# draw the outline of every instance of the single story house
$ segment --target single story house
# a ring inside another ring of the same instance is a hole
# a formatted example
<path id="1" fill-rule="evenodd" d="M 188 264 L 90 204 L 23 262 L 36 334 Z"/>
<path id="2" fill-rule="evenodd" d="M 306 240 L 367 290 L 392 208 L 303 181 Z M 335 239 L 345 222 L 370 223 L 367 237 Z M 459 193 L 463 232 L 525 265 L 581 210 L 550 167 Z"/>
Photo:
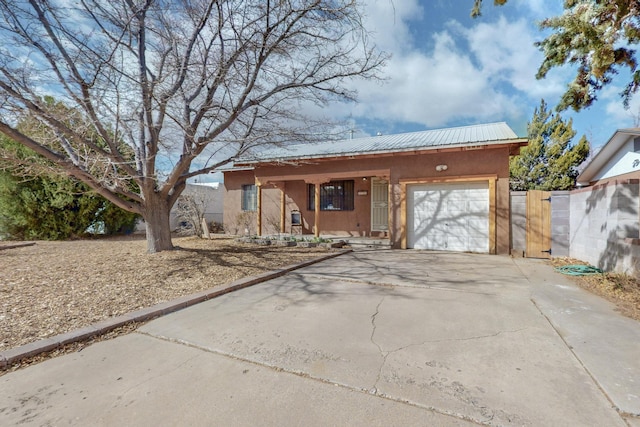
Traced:
<path id="1" fill-rule="evenodd" d="M 578 189 L 571 191 L 570 198 L 570 256 L 590 263 L 607 271 L 616 271 L 636 274 L 640 269 L 640 128 L 618 129 L 600 150 L 590 159 L 577 178 Z"/>
<path id="2" fill-rule="evenodd" d="M 510 249 L 509 159 L 528 143 L 526 138 L 519 138 L 505 122 L 390 135 L 385 135 L 315 144 L 303 144 L 265 150 L 257 156 L 238 159 L 231 168 L 224 171 L 224 223 L 228 233 L 262 235 L 293 232 L 318 236 L 362 236 L 388 239 L 392 248 L 408 248 L 501 254 L 508 254 Z"/>

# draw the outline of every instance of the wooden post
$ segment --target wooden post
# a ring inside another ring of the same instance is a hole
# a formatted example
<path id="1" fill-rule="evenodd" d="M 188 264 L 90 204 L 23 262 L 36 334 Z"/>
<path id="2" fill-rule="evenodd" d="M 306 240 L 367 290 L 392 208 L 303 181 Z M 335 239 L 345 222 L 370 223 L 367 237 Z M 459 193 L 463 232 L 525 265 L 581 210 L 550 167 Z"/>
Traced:
<path id="1" fill-rule="evenodd" d="M 497 207 L 496 178 L 490 178 L 488 182 L 489 182 L 489 254 L 497 254 Z"/>
<path id="2" fill-rule="evenodd" d="M 257 197 L 257 234 L 258 236 L 262 236 L 262 211 L 261 213 L 262 205 L 262 188 L 261 184 L 257 183 L 256 185 Z"/>
<path id="3" fill-rule="evenodd" d="M 320 183 L 317 182 L 313 185 L 315 185 L 315 192 L 314 196 L 315 206 L 315 226 L 314 235 L 315 237 L 319 237 L 320 233 L 320 219 L 319 221 L 320 213 Z"/>
<path id="4" fill-rule="evenodd" d="M 400 229 L 401 245 L 401 249 L 407 249 L 408 242 L 407 241 L 407 232 L 408 234 L 407 225 L 407 184 L 402 182 L 400 184 L 401 193 L 400 196 L 401 197 L 400 204 Z"/>
<path id="5" fill-rule="evenodd" d="M 286 203 L 285 189 L 284 182 L 281 188 L 280 187 L 281 192 L 280 203 L 280 232 L 285 234 L 286 230 L 286 207 L 285 203 Z"/>

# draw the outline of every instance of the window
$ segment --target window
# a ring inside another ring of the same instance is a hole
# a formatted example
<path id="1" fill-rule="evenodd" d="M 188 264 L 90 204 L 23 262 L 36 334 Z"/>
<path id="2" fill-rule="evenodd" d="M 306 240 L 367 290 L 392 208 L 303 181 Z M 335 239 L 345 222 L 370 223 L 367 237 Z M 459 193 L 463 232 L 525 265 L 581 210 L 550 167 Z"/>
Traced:
<path id="1" fill-rule="evenodd" d="M 347 211 L 354 210 L 354 180 L 347 180 L 345 181 L 333 181 L 320 185 L 320 210 L 325 211 Z M 308 184 L 308 210 L 315 210 L 315 184 Z"/>
<path id="2" fill-rule="evenodd" d="M 242 185 L 242 196 L 241 207 L 242 211 L 257 211 L 257 190 L 255 184 L 249 184 L 247 185 Z"/>

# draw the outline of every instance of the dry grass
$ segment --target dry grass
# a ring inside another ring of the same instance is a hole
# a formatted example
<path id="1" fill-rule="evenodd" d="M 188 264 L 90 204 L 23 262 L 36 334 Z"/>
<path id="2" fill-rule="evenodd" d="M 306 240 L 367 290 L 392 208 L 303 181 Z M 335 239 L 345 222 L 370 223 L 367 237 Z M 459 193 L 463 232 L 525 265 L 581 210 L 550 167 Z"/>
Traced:
<path id="1" fill-rule="evenodd" d="M 253 275 L 315 257 L 327 249 L 278 248 L 241 244 L 228 237 L 209 240 L 194 238 L 174 238 L 174 244 L 178 250 L 151 254 L 146 254 L 146 241 L 139 237 L 61 242 L 38 242 L 32 246 L 0 250 L 0 322 L 2 326 L 0 344 L 1 351 L 86 326 L 111 317 L 123 314 Z"/>
<path id="2" fill-rule="evenodd" d="M 577 284 L 593 293 L 602 297 L 615 304 L 618 310 L 624 315 L 634 319 L 640 321 L 640 282 L 634 277 L 627 274 L 615 273 L 605 273 L 596 275 L 582 276 L 576 276 L 575 280 Z M 586 263 L 575 259 L 560 257 L 552 259 L 552 265 L 555 267 L 574 264 L 587 265 Z"/>

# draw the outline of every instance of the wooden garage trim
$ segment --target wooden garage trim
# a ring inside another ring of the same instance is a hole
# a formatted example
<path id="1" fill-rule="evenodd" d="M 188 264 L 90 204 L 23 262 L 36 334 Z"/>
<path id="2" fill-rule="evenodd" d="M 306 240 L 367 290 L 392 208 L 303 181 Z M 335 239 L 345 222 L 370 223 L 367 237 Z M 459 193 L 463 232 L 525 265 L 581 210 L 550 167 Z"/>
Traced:
<path id="1" fill-rule="evenodd" d="M 415 179 L 411 178 L 399 180 L 401 191 L 401 222 L 400 226 L 401 238 L 401 249 L 407 249 L 407 185 L 425 184 L 448 183 L 487 181 L 489 189 L 489 254 L 497 254 L 497 239 L 496 232 L 497 228 L 496 223 L 497 219 L 496 214 L 496 187 L 497 175 L 484 175 L 482 176 L 465 176 L 446 178 L 421 178 Z"/>

